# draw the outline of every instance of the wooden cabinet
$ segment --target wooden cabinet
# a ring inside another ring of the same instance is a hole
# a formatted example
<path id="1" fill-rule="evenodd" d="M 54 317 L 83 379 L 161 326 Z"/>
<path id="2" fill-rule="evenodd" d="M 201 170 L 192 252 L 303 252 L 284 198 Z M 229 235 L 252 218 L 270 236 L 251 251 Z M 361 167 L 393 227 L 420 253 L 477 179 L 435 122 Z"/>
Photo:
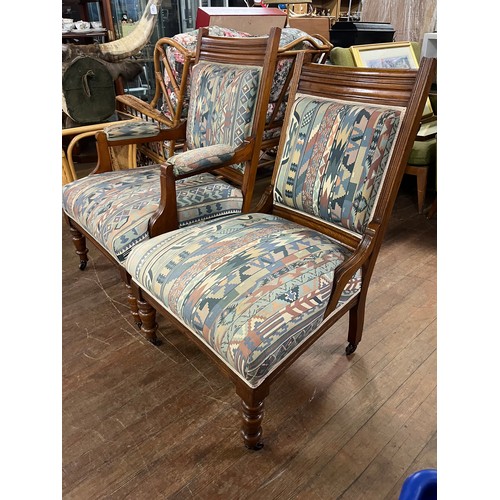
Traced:
<path id="1" fill-rule="evenodd" d="M 305 15 L 308 12 L 316 12 L 315 16 L 294 17 L 290 17 L 289 22 L 290 26 L 304 31 L 311 35 L 316 34 L 323 35 L 326 39 L 330 39 L 330 30 L 335 22 L 342 21 L 359 21 L 361 12 L 362 0 L 312 0 L 312 4 L 290 4 L 290 8 L 297 14 Z"/>

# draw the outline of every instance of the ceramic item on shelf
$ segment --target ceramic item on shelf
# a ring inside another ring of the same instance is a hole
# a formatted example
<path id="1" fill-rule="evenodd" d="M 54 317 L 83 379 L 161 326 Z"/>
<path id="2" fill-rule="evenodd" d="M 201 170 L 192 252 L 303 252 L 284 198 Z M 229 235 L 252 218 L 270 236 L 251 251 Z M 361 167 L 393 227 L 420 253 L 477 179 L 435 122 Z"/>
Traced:
<path id="1" fill-rule="evenodd" d="M 90 23 L 92 28 L 97 29 L 102 29 L 102 22 L 100 21 L 93 21 Z"/>
<path id="2" fill-rule="evenodd" d="M 86 30 L 90 29 L 90 23 L 85 21 L 77 21 L 75 24 L 76 31 L 77 30 Z"/>

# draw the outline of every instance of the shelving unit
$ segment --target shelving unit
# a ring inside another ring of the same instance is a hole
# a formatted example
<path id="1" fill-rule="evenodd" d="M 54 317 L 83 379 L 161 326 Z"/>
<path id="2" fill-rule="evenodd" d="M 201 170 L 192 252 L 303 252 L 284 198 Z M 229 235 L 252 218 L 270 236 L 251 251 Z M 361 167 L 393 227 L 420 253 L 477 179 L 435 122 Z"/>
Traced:
<path id="1" fill-rule="evenodd" d="M 62 0 L 62 18 L 71 18 L 75 21 L 81 20 L 90 22 L 95 21 L 101 21 L 103 29 L 85 33 L 76 33 L 73 31 L 62 35 L 63 42 L 79 43 L 84 44 L 89 43 L 93 43 L 94 41 L 103 42 L 116 39 L 113 22 L 110 0 Z"/>

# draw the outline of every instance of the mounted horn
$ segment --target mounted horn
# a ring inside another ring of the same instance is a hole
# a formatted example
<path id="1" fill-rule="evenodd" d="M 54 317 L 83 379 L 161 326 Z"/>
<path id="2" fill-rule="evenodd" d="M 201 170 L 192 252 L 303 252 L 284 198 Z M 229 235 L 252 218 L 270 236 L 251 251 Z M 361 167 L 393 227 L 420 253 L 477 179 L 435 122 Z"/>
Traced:
<path id="1" fill-rule="evenodd" d="M 96 57 L 109 62 L 114 62 L 122 60 L 134 55 L 142 49 L 148 42 L 152 34 L 157 21 L 158 15 L 151 12 L 158 12 L 163 0 L 149 0 L 138 24 L 130 34 L 118 40 L 99 44 L 87 45 L 63 44 L 62 51 L 63 64 L 73 60 L 76 56 L 87 56 Z"/>
<path id="2" fill-rule="evenodd" d="M 152 34 L 157 21 L 158 15 L 162 0 L 149 0 L 138 24 L 130 34 L 118 40 L 101 44 L 99 44 L 100 52 L 103 58 L 111 62 L 123 59 L 131 56 L 135 54 L 147 44 Z"/>

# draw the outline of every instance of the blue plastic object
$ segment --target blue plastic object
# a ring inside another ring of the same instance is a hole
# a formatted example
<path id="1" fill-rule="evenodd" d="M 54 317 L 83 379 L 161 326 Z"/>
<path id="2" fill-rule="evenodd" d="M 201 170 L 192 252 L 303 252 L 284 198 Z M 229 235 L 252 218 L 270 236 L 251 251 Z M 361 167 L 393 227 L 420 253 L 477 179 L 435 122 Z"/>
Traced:
<path id="1" fill-rule="evenodd" d="M 399 498 L 399 500 L 437 500 L 437 469 L 424 469 L 414 473 L 407 478 L 403 484 Z"/>

